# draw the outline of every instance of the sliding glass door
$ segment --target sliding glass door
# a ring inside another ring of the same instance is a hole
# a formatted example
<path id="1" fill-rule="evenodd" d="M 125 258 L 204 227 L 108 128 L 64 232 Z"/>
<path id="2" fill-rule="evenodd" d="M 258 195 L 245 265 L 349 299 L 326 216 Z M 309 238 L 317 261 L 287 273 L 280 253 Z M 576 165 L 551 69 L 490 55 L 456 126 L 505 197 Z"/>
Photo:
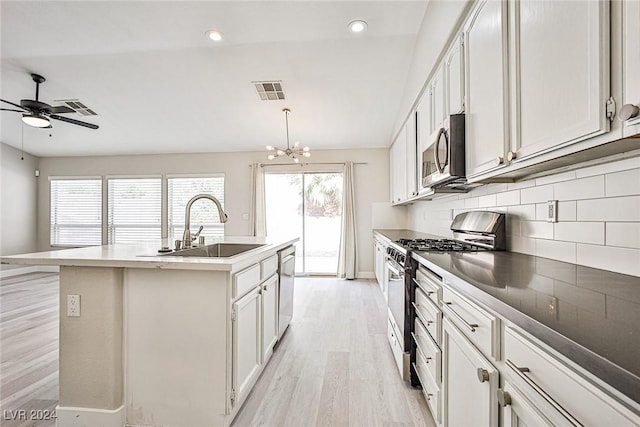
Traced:
<path id="1" fill-rule="evenodd" d="M 302 173 L 266 173 L 265 180 L 267 223 L 267 235 L 275 237 L 299 236 L 300 240 L 296 247 L 296 274 L 336 274 L 341 228 L 343 173 Z"/>

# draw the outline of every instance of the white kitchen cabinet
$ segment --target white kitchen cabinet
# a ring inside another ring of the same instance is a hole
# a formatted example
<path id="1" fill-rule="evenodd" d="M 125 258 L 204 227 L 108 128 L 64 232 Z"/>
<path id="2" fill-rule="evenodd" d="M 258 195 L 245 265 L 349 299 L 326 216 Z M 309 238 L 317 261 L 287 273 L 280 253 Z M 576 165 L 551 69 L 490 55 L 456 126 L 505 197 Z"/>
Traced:
<path id="1" fill-rule="evenodd" d="M 471 178 L 502 166 L 509 143 L 509 137 L 506 105 L 508 84 L 507 79 L 507 2 L 489 1 L 485 0 L 478 3 L 472 11 L 464 27 L 465 39 L 465 54 L 466 134 L 467 176 Z"/>
<path id="2" fill-rule="evenodd" d="M 418 195 L 417 161 L 417 143 L 416 112 L 412 111 L 405 125 L 406 131 L 406 152 L 405 171 L 407 186 L 405 197 L 410 198 Z"/>
<path id="3" fill-rule="evenodd" d="M 544 427 L 552 427 L 554 426 L 532 403 L 528 401 L 524 394 L 517 389 L 509 382 L 505 381 L 503 388 L 497 391 L 497 399 L 500 406 L 502 407 L 503 427 L 525 427 L 529 426 Z"/>
<path id="4" fill-rule="evenodd" d="M 447 104 L 447 115 L 464 113 L 464 70 L 463 47 L 463 38 L 461 34 L 454 41 L 446 56 L 444 66 L 445 68 L 447 92 L 446 96 Z"/>
<path id="5" fill-rule="evenodd" d="M 385 263 L 386 261 L 386 246 L 381 242 L 376 239 L 374 247 L 374 266 L 376 279 L 385 298 L 387 298 L 387 292 L 386 267 Z"/>
<path id="6" fill-rule="evenodd" d="M 640 111 L 633 107 L 640 108 L 640 2 L 631 0 L 622 2 L 623 25 L 623 66 L 622 70 L 623 76 L 623 99 L 618 109 L 618 117 L 624 120 L 623 135 L 627 137 L 640 134 Z"/>
<path id="7" fill-rule="evenodd" d="M 406 167 L 406 126 L 403 126 L 396 139 L 391 147 L 390 152 L 391 198 L 392 204 L 396 204 L 401 202 L 406 199 L 407 190 Z"/>
<path id="8" fill-rule="evenodd" d="M 444 126 L 444 121 L 446 117 L 445 111 L 447 111 L 445 93 L 445 67 L 439 65 L 431 82 L 433 121 L 433 125 L 431 131 L 432 133 L 437 131 Z"/>
<path id="9" fill-rule="evenodd" d="M 554 1 L 516 0 L 509 3 L 510 23 L 510 50 L 512 89 L 511 95 L 512 115 L 512 146 L 507 156 L 509 161 L 518 161 L 574 143 L 609 131 L 610 120 L 607 116 L 607 101 L 610 97 L 609 72 L 609 2 L 587 1 Z M 474 98 L 476 80 L 471 81 L 471 101 L 474 106 Z M 471 55 L 475 55 L 473 44 L 470 48 Z"/>
<path id="10" fill-rule="evenodd" d="M 499 374 L 497 370 L 473 345 L 457 327 L 445 317 L 443 321 L 443 390 L 444 396 L 443 400 L 444 426 L 457 427 L 479 426 L 494 427 L 498 426 L 497 402 L 496 398 L 499 378 Z"/>
<path id="11" fill-rule="evenodd" d="M 232 366 L 233 384 L 232 401 L 236 402 L 244 397 L 251 389 L 260 371 L 262 355 L 261 338 L 261 287 L 259 286 L 232 304 L 232 335 L 233 347 Z"/>
<path id="12" fill-rule="evenodd" d="M 278 276 L 274 274 L 261 285 L 262 330 L 262 362 L 265 363 L 270 356 L 273 348 L 277 341 L 278 337 L 278 285 Z"/>
<path id="13" fill-rule="evenodd" d="M 416 110 L 417 148 L 416 169 L 418 176 L 418 193 L 429 190 L 423 187 L 421 178 L 423 173 L 422 154 L 425 149 L 429 146 L 429 140 L 431 136 L 432 122 L 432 100 L 430 86 L 424 92 L 421 97 Z"/>

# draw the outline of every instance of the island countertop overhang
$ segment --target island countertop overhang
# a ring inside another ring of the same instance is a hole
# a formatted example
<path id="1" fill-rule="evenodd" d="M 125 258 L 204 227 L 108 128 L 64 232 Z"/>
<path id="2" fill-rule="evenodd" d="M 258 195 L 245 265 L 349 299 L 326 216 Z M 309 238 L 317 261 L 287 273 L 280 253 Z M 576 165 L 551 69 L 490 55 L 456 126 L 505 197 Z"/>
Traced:
<path id="1" fill-rule="evenodd" d="M 298 237 L 281 239 L 247 236 L 223 236 L 221 237 L 207 237 L 205 241 L 206 245 L 218 243 L 233 244 L 264 244 L 261 247 L 229 257 L 184 257 L 167 254 L 162 255 L 157 252 L 160 247 L 169 246 L 167 239 L 156 242 L 137 244 L 118 244 L 56 250 L 7 256 L 0 257 L 1 264 L 94 267 L 170 269 L 191 270 L 232 271 L 282 249 L 293 244 L 298 241 Z"/>

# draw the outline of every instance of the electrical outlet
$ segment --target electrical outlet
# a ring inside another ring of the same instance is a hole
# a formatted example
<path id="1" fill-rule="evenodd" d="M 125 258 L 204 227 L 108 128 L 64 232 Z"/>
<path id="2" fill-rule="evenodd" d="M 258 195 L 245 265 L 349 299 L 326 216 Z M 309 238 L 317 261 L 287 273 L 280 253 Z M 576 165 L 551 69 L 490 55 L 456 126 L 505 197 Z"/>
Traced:
<path id="1" fill-rule="evenodd" d="M 80 299 L 80 295 L 67 295 L 67 317 L 80 317 L 81 309 Z"/>
<path id="2" fill-rule="evenodd" d="M 549 200 L 547 206 L 547 222 L 558 222 L 557 217 L 558 219 L 557 213 L 558 201 L 556 200 Z"/>

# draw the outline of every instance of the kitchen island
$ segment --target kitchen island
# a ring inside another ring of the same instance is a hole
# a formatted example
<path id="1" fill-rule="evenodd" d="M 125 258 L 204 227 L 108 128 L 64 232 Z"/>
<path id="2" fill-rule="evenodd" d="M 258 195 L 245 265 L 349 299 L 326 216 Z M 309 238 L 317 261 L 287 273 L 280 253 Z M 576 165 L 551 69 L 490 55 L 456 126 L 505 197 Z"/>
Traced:
<path id="1" fill-rule="evenodd" d="M 252 249 L 227 257 L 180 256 L 176 253 L 161 255 L 156 252 L 162 245 L 112 245 L 18 255 L 1 258 L 3 264 L 60 266 L 60 356 L 58 426 L 121 426 L 125 425 L 226 426 L 230 424 L 271 356 L 278 335 L 278 301 L 277 252 L 295 243 L 298 239 L 271 240 L 252 237 L 207 238 L 206 245 L 253 245 Z"/>

